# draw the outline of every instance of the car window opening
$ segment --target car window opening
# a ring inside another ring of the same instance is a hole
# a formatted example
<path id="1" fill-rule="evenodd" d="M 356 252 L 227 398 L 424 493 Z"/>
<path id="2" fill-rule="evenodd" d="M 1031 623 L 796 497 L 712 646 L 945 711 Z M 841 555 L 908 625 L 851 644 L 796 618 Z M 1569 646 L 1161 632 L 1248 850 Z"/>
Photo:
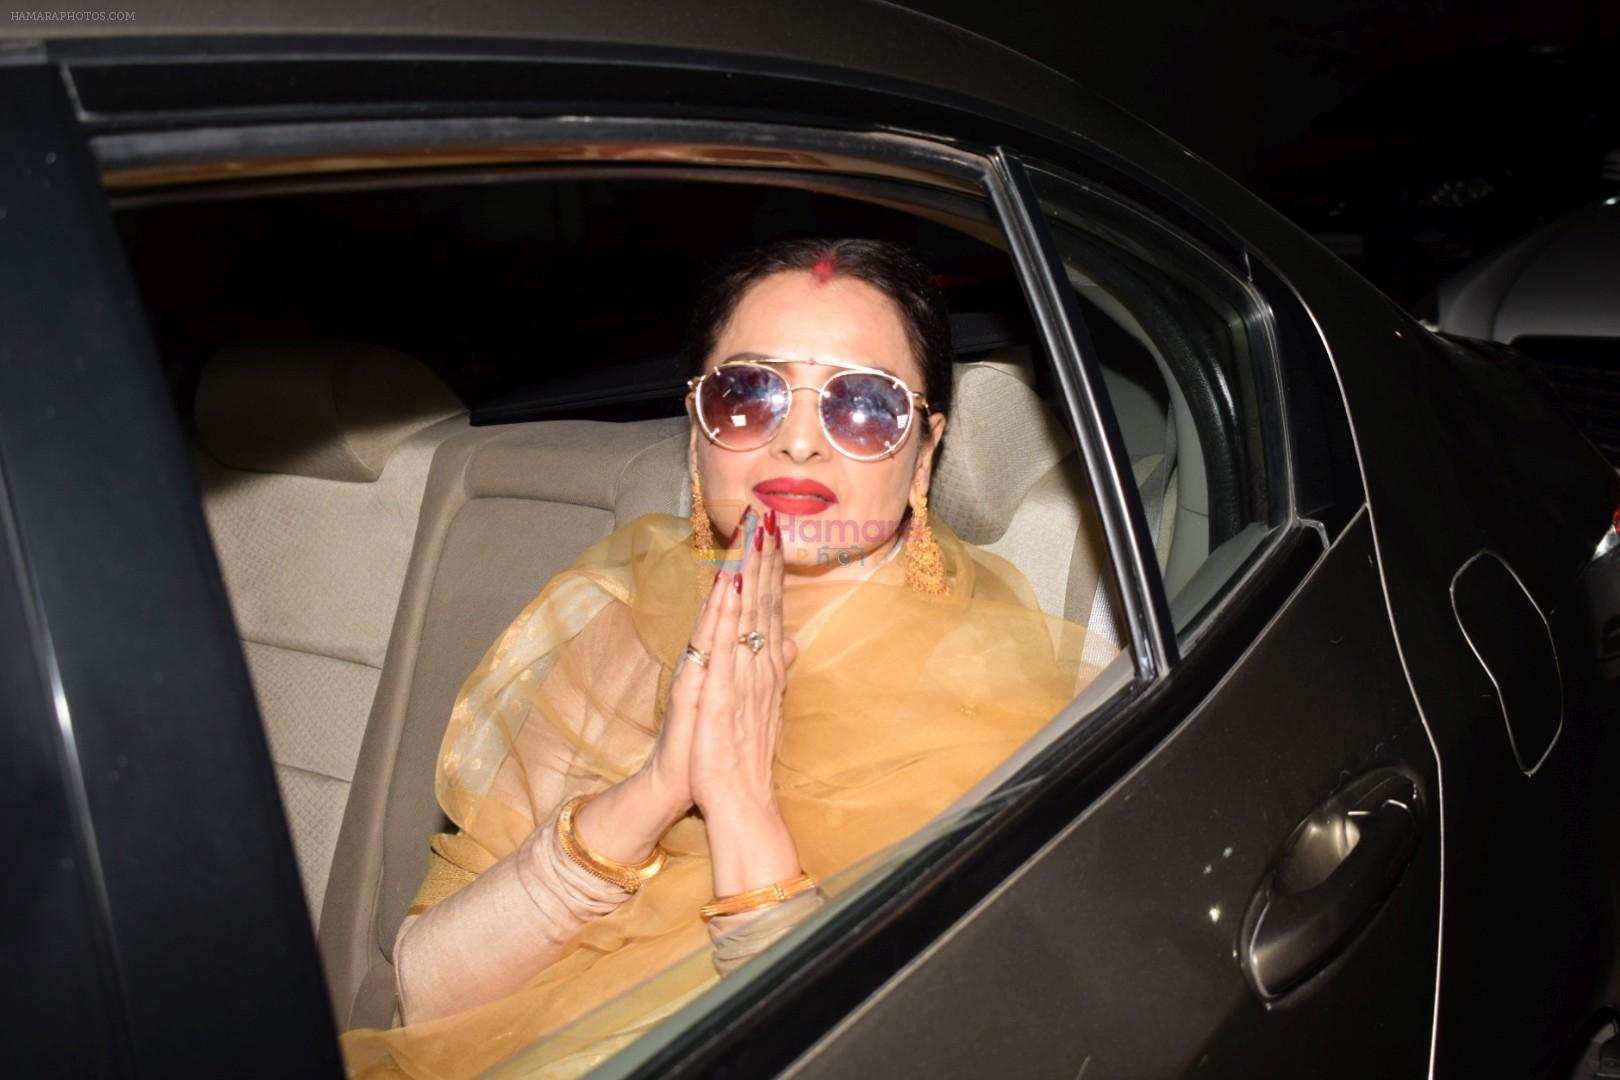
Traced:
<path id="1" fill-rule="evenodd" d="M 389 981 L 380 977 L 428 836 L 446 825 L 431 793 L 432 766 L 451 699 L 481 653 L 536 590 L 596 538 L 644 512 L 683 513 L 687 421 L 675 354 L 702 270 L 720 256 L 787 235 L 862 236 L 905 242 L 927 259 L 950 303 L 957 394 L 931 503 L 956 534 L 1019 567 L 1044 612 L 1088 631 L 1088 661 L 1101 671 L 1079 697 L 924 831 L 824 884 L 828 894 L 852 893 L 970 829 L 1018 791 L 1006 785 L 1133 679 L 1113 575 L 1046 347 L 1033 328 L 1015 267 L 977 223 L 799 187 L 621 176 L 286 193 L 255 198 L 131 201 L 116 216 L 196 465 L 206 511 L 260 698 L 305 885 L 344 1026 L 389 1024 L 394 1008 Z M 1137 480 L 1155 520 L 1172 520 L 1180 397 L 1139 314 L 1077 266 L 1074 279 Z M 361 736 L 389 744 L 410 767 L 367 781 Z M 382 836 L 387 873 L 401 876 L 372 901 L 377 847 L 355 837 Z M 309 689 L 324 680 L 340 689 L 312 703 Z M 354 914 L 370 902 L 379 904 L 376 924 Z M 815 917 L 838 920 L 837 903 Z"/>

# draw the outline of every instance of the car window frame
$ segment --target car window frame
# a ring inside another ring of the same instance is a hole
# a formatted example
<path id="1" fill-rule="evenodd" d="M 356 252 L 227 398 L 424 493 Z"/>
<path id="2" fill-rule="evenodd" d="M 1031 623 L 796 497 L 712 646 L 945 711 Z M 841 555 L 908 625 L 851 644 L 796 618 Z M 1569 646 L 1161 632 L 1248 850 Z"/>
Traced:
<path id="1" fill-rule="evenodd" d="M 999 217 L 1013 245 L 1012 254 L 1067 404 L 1069 417 L 1096 498 L 1103 533 L 1114 568 L 1129 638 L 1135 650 L 1138 679 L 1146 684 L 1170 669 L 1180 655 L 1144 509 L 1135 486 L 1122 433 L 1107 393 L 1091 338 L 1022 159 L 1003 147 L 994 151 L 987 183 Z"/>
<path id="2" fill-rule="evenodd" d="M 1179 202 L 1172 206 L 1143 188 L 1123 193 L 1073 167 L 1007 152 L 1029 178 L 1025 196 L 1035 208 L 1043 205 L 1031 174 L 1039 175 L 1046 182 L 1107 203 L 1140 220 L 1140 241 L 1150 250 L 1165 244 L 1178 245 L 1227 277 L 1227 284 L 1245 293 L 1250 308 L 1243 313 L 1251 338 L 1255 340 L 1254 373 L 1263 394 L 1256 404 L 1267 479 L 1268 533 L 1216 593 L 1179 631 L 1171 629 L 1177 641 L 1176 659 L 1195 647 L 1244 595 L 1248 581 L 1262 574 L 1267 561 L 1293 558 L 1285 538 L 1301 532 L 1314 537 L 1324 553 L 1331 539 L 1324 523 L 1301 512 L 1303 488 L 1311 476 L 1299 467 L 1300 431 L 1289 415 L 1290 391 L 1283 361 L 1285 343 L 1298 353 L 1312 353 L 1311 360 L 1327 363 L 1320 337 L 1300 333 L 1301 316 L 1308 317 L 1294 292 L 1273 268 L 1244 246 L 1213 245 L 1205 239 L 1219 230 L 1214 223 L 1196 232 L 1187 228 L 1188 205 Z M 1062 270 L 1062 260 L 1044 212 L 1031 215 L 1052 252 L 1055 268 L 1048 278 L 1067 304 L 1072 291 Z M 1167 606 L 1170 602 L 1155 560 L 1148 558 L 1142 573 Z M 1348 503 L 1360 505 L 1359 484 Z M 1338 524 L 1349 519 L 1350 510 L 1335 516 Z M 1133 498 L 1136 488 L 1127 484 L 1123 496 Z"/>
<path id="3" fill-rule="evenodd" d="M 970 177 L 975 197 L 985 206 L 994 228 L 1007 229 L 991 191 L 994 183 L 991 151 L 890 133 L 839 131 L 763 123 L 719 125 L 704 121 L 632 117 L 563 117 L 490 125 L 485 118 L 434 118 L 405 124 L 376 121 L 321 121 L 269 129 L 257 125 L 225 132 L 213 128 L 201 139 L 183 131 L 123 132 L 95 136 L 91 144 L 104 166 L 119 170 L 157 169 L 144 175 L 158 185 L 197 182 L 198 172 L 186 159 L 201 152 L 239 163 L 243 154 L 285 155 L 292 148 L 314 162 L 327 155 L 353 161 L 349 141 L 362 131 L 377 136 L 361 145 L 428 139 L 443 147 L 446 133 L 456 131 L 471 147 L 486 146 L 491 162 L 512 160 L 479 140 L 509 139 L 519 132 L 526 142 L 577 148 L 600 141 L 645 146 L 649 156 L 667 162 L 671 145 L 684 148 L 684 165 L 736 166 L 736 153 L 726 154 L 722 165 L 713 162 L 706 146 L 759 147 L 769 152 L 753 165 L 769 166 L 788 147 L 826 152 L 825 171 L 834 176 L 847 171 L 887 179 L 917 183 L 936 170 L 939 190 L 962 194 Z M 1034 781 L 1068 753 L 1074 740 L 1070 731 L 976 805 L 938 824 L 923 849 L 951 848 L 953 856 L 972 846 L 979 825 L 990 819 L 1006 822 Z M 882 920 L 883 914 L 939 870 L 943 862 L 933 857 L 898 861 L 883 878 L 862 882 L 859 910 L 849 916 L 863 928 Z M 1099 716 L 1114 713 L 1142 692 L 1141 664 L 1132 659 L 1133 676 L 1086 716 L 1087 725 Z M 1094 432 L 1112 414 L 1088 413 L 1063 417 L 1074 432 Z M 1099 508 L 1112 505 L 1116 517 L 1128 512 L 1088 474 L 1089 495 Z M 1108 551 L 1116 591 L 1142 594 L 1141 584 L 1126 584 L 1116 552 Z M 240 176 L 239 164 L 219 167 L 219 176 Z M 837 941 L 808 943 L 820 951 Z M 142 186 L 119 183 L 120 192 Z"/>
<path id="4" fill-rule="evenodd" d="M 1133 649 L 1134 678 L 987 799 L 988 814 L 928 865 L 897 875 L 892 885 L 872 891 L 872 899 L 841 938 L 856 937 L 869 944 L 896 925 L 896 910 L 951 881 L 982 897 L 1022 858 L 1033 852 L 1029 839 L 1055 832 L 1106 787 L 1112 775 L 1152 747 L 1164 726 L 1136 724 L 1148 709 L 1178 710 L 1165 677 L 1183 660 L 1169 625 L 1155 559 L 1148 558 L 1129 574 L 1114 543 L 1141 556 L 1146 523 L 1124 458 L 1122 439 L 1095 369 L 1087 373 L 1089 350 L 1074 345 L 1053 353 L 1055 371 L 1068 371 L 1068 420 L 1107 469 L 1108 486 L 1101 488 L 1088 460 L 1089 483 L 1099 511 L 1113 516 L 1115 525 L 1108 556 L 1121 594 L 1134 597 L 1140 622 L 1152 630 L 1153 653 L 1144 660 L 1142 648 Z M 777 148 L 786 130 L 821 146 L 836 146 L 856 157 L 897 155 L 914 163 L 947 164 L 960 180 L 963 162 L 970 162 L 1002 227 L 1023 246 L 1013 260 L 1030 297 L 1045 307 L 1051 325 L 1068 324 L 1063 333 L 1073 342 L 1084 332 L 1061 307 L 1068 292 L 1051 279 L 1052 244 L 1027 220 L 1016 230 L 1008 226 L 1008 213 L 1028 214 L 1027 180 L 1000 174 L 1001 163 L 1011 160 L 998 148 L 974 148 L 889 133 L 833 131 L 760 123 L 706 125 L 725 141 L 746 144 L 750 138 L 768 137 Z M 1275 536 L 1263 566 L 1251 566 L 1243 584 L 1274 596 L 1279 578 L 1297 582 L 1315 559 L 1310 551 Z M 682 1039 L 644 1063 L 649 1071 L 700 1069 L 709 1049 Z M 610 123 L 620 135 L 634 130 L 643 135 L 674 131 L 689 135 L 704 122 L 616 117 Z M 829 971 L 828 960 L 849 942 L 809 937 L 793 952 Z M 582 131 L 576 118 L 545 120 L 557 137 L 578 140 Z M 1033 826 L 1031 835 L 986 859 L 987 847 Z M 825 1032 L 807 1015 L 799 1027 L 808 1039 Z M 742 1011 L 781 1000 L 780 988 L 774 988 Z M 961 908 L 941 907 L 933 915 L 947 924 Z M 1114 769 L 1073 780 L 1110 758 Z M 353 125 L 319 124 L 329 135 Z M 711 1042 L 712 1031 L 690 1032 L 701 1043 Z M 1042 812 L 1031 807 L 1035 795 L 1048 800 Z M 964 873 L 964 865 L 977 860 L 972 878 Z"/>

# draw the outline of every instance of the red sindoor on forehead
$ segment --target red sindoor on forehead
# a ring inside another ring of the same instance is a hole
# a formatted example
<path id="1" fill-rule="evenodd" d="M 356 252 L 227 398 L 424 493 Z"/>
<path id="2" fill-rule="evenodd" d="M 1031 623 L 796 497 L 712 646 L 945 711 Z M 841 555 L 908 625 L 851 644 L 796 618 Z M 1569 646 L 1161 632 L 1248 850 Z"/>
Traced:
<path id="1" fill-rule="evenodd" d="M 812 273 L 818 283 L 825 283 L 831 279 L 835 272 L 835 262 L 831 255 L 820 258 L 812 267 Z"/>

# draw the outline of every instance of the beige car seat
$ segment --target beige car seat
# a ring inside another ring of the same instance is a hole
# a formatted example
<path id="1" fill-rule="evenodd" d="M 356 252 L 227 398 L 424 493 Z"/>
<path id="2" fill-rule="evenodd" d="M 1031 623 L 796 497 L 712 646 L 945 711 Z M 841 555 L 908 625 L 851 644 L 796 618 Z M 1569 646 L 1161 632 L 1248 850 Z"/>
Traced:
<path id="1" fill-rule="evenodd" d="M 363 734 L 381 672 L 430 462 L 438 443 L 466 424 L 459 399 L 419 361 L 382 346 L 318 341 L 243 342 L 223 348 L 205 363 L 196 397 L 197 442 L 192 454 L 205 511 L 263 720 L 312 918 L 318 916 Z"/>

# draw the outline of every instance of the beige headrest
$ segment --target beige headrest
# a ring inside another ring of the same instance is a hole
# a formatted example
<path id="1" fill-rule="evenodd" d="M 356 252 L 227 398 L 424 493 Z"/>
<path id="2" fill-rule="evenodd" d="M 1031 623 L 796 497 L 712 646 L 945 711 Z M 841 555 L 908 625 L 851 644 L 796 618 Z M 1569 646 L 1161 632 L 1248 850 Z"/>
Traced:
<path id="1" fill-rule="evenodd" d="M 196 420 L 200 445 L 221 463 L 232 468 L 349 481 L 375 481 L 395 448 L 415 431 L 465 410 L 461 401 L 429 368 L 411 356 L 381 345 L 320 340 L 240 341 L 221 348 L 205 363 L 196 395 Z"/>
<path id="2" fill-rule="evenodd" d="M 1073 448 L 1072 440 L 1032 389 L 1027 349 L 1019 348 L 980 362 L 957 365 L 954 402 L 929 492 L 929 508 L 963 539 L 976 544 L 992 543 L 1003 535 L 1029 489 Z"/>

